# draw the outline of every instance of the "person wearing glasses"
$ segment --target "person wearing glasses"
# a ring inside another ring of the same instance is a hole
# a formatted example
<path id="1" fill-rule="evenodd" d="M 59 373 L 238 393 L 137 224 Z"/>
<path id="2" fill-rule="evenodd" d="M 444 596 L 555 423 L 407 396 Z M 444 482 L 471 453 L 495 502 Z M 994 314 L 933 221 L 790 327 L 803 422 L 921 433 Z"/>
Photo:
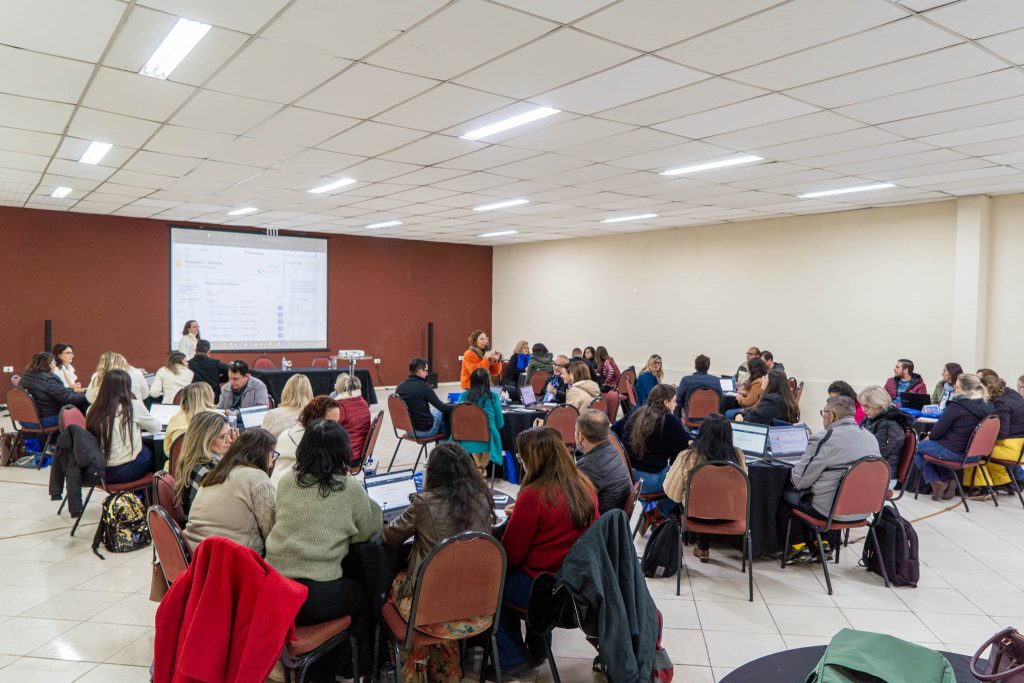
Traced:
<path id="1" fill-rule="evenodd" d="M 567 392 L 572 379 L 569 369 L 570 359 L 564 355 L 559 355 L 554 360 L 553 365 L 552 378 L 549 382 L 546 388 L 545 393 L 541 400 L 548 402 L 565 403 Z"/>
<path id="2" fill-rule="evenodd" d="M 746 360 L 740 364 L 734 376 L 735 382 L 738 387 L 748 382 L 750 373 L 749 366 L 750 361 L 756 358 L 760 358 L 760 349 L 752 346 L 747 349 L 746 354 Z"/>
<path id="3" fill-rule="evenodd" d="M 236 409 L 269 405 L 269 397 L 266 385 L 260 380 L 250 375 L 249 365 L 243 360 L 234 360 L 228 366 L 228 383 L 223 387 L 218 407 L 222 409 Z"/>
<path id="4" fill-rule="evenodd" d="M 194 550 L 202 540 L 211 536 L 226 537 L 263 555 L 265 548 L 265 542 L 274 525 L 276 492 L 269 478 L 278 454 L 274 449 L 275 439 L 271 433 L 261 428 L 247 430 L 238 437 L 218 463 L 202 480 L 183 534 Z"/>
<path id="5" fill-rule="evenodd" d="M 664 378 L 663 363 L 661 356 L 657 354 L 652 354 L 638 376 L 634 388 L 636 393 L 638 406 L 643 405 L 646 401 L 649 393 L 653 387 L 662 382 Z"/>

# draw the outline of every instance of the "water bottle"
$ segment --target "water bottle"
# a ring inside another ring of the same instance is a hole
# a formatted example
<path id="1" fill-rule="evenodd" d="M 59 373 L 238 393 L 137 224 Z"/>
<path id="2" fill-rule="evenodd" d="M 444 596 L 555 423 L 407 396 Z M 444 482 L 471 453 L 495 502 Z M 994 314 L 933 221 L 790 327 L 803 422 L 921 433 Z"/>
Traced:
<path id="1" fill-rule="evenodd" d="M 363 470 L 364 476 L 368 477 L 372 477 L 376 475 L 377 471 L 377 464 L 372 456 L 363 464 Z"/>
<path id="2" fill-rule="evenodd" d="M 422 493 L 423 489 L 423 472 L 417 472 L 413 476 L 417 493 Z"/>
<path id="3" fill-rule="evenodd" d="M 281 370 L 287 370 L 288 366 L 288 363 L 285 356 L 282 356 L 281 363 Z"/>
<path id="4" fill-rule="evenodd" d="M 237 417 L 235 412 L 230 409 L 226 410 L 226 415 L 228 422 L 229 428 L 234 432 L 237 428 L 238 422 Z"/>

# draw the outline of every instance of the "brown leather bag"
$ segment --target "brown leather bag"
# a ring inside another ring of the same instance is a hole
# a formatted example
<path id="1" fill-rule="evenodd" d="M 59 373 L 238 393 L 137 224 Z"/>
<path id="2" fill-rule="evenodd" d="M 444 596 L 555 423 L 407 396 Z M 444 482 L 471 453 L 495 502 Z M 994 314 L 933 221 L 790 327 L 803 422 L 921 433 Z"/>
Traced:
<path id="1" fill-rule="evenodd" d="M 1024 636 L 1012 627 L 1003 630 L 993 636 L 980 647 L 972 658 L 970 666 L 972 675 L 979 681 L 997 683 L 1024 683 Z M 991 653 L 988 660 L 985 673 L 979 673 L 978 666 L 980 658 L 991 646 Z"/>
<path id="2" fill-rule="evenodd" d="M 0 465 L 5 466 L 10 465 L 26 454 L 24 443 L 19 437 L 18 432 L 8 432 L 0 428 Z"/>

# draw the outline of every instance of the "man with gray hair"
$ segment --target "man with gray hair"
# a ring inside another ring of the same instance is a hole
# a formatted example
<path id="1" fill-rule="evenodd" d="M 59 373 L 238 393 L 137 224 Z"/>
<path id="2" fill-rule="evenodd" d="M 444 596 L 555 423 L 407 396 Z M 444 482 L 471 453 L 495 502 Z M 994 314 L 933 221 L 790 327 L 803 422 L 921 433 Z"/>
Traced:
<path id="1" fill-rule="evenodd" d="M 791 473 L 792 488 L 784 491 L 784 500 L 791 505 L 813 516 L 823 519 L 828 517 L 841 479 L 846 467 L 867 456 L 880 457 L 878 442 L 872 433 L 859 427 L 855 420 L 856 405 L 848 396 L 830 396 L 821 412 L 824 429 L 810 436 L 806 451 Z M 836 521 L 856 521 L 852 519 L 837 515 Z"/>
<path id="2" fill-rule="evenodd" d="M 591 480 L 597 490 L 599 513 L 603 514 L 612 509 L 622 509 L 631 489 L 631 479 L 626 464 L 610 440 L 610 420 L 604 412 L 594 409 L 584 409 L 577 420 L 575 432 L 575 441 L 582 456 L 577 463 L 579 469 Z"/>

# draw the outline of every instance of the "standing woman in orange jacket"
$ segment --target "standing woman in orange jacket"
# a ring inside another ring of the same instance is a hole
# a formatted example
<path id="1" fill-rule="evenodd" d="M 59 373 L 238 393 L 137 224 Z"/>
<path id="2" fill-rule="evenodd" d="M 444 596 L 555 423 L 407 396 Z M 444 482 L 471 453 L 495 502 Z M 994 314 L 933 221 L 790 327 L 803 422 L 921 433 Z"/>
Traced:
<path id="1" fill-rule="evenodd" d="M 483 368 L 492 378 L 499 374 L 501 354 L 488 348 L 489 338 L 483 330 L 475 330 L 469 337 L 469 347 L 463 355 L 461 371 L 461 386 L 463 390 L 468 390 L 470 385 L 470 376 L 474 370 Z"/>

